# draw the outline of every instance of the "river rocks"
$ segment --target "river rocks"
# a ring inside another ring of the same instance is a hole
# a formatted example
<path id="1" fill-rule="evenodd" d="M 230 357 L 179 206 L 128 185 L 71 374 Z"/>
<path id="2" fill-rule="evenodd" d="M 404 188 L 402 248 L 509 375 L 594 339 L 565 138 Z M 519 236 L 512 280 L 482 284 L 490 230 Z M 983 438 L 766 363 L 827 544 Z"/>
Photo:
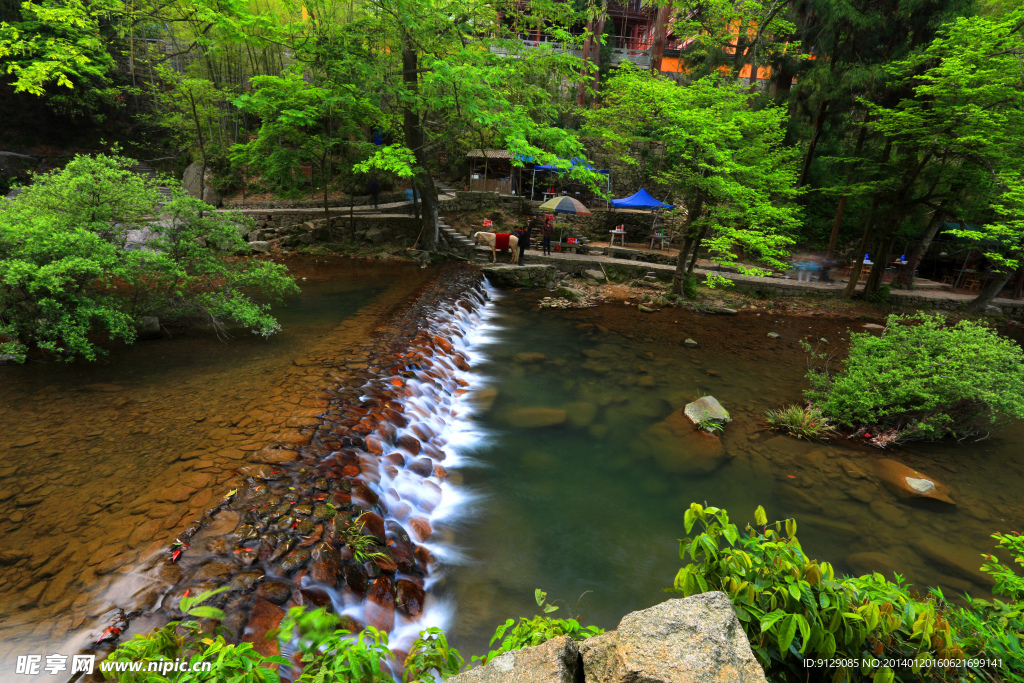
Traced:
<path id="1" fill-rule="evenodd" d="M 984 561 L 981 552 L 973 548 L 960 545 L 954 545 L 938 540 L 925 537 L 911 541 L 911 547 L 921 555 L 958 576 L 962 577 L 982 586 L 990 586 L 995 582 L 989 573 L 981 572 L 980 568 Z"/>
<path id="2" fill-rule="evenodd" d="M 589 269 L 582 272 L 586 277 L 599 282 L 603 282 L 606 280 L 606 276 L 603 271 L 594 269 Z"/>
<path id="3" fill-rule="evenodd" d="M 18 439 L 10 443 L 10 446 L 14 448 L 22 448 L 34 445 L 39 442 L 39 438 L 35 436 L 28 436 Z"/>
<path id="4" fill-rule="evenodd" d="M 269 632 L 277 628 L 285 614 L 285 610 L 265 599 L 257 596 L 241 641 L 253 643 L 253 650 L 265 656 L 275 656 L 279 654 L 277 639 L 267 637 Z"/>
<path id="5" fill-rule="evenodd" d="M 680 409 L 674 412 L 665 419 L 649 428 L 635 447 L 641 454 L 652 454 L 657 460 L 659 465 L 666 471 L 693 474 L 707 474 L 718 468 L 725 459 L 725 450 L 718 438 L 695 429 L 686 416 L 684 410 Z"/>
<path id="6" fill-rule="evenodd" d="M 852 478 L 857 479 L 866 479 L 868 475 L 866 473 L 863 468 L 847 458 L 837 458 L 837 463 L 843 472 Z"/>
<path id="7" fill-rule="evenodd" d="M 579 673 L 580 658 L 578 645 L 566 635 L 548 641 L 540 645 L 511 651 L 494 658 L 485 666 L 474 668 L 448 680 L 452 683 L 575 683 L 580 680 Z"/>
<path id="8" fill-rule="evenodd" d="M 261 570 L 252 570 L 250 571 L 242 572 L 234 576 L 229 584 L 230 590 L 234 591 L 247 592 L 252 591 L 265 577 L 265 573 Z"/>
<path id="9" fill-rule="evenodd" d="M 412 581 L 405 579 L 400 579 L 395 583 L 396 590 L 395 603 L 399 610 L 409 617 L 414 619 L 419 618 L 422 614 L 425 595 L 424 589 Z"/>
<path id="10" fill-rule="evenodd" d="M 193 581 L 202 582 L 212 580 L 222 580 L 228 577 L 237 569 L 235 565 L 221 562 L 211 562 L 202 566 L 199 570 L 192 578 Z"/>
<path id="11" fill-rule="evenodd" d="M 365 594 L 368 582 L 368 576 L 367 571 L 363 565 L 355 563 L 349 563 L 344 565 L 343 571 L 345 582 L 352 591 L 361 596 Z"/>
<path id="12" fill-rule="evenodd" d="M 258 253 L 268 253 L 271 247 L 270 242 L 261 240 L 255 240 L 248 243 L 251 250 Z"/>
<path id="13" fill-rule="evenodd" d="M 251 462 L 275 465 L 294 462 L 298 459 L 298 452 L 294 450 L 278 449 L 263 449 L 254 452 L 248 457 Z"/>
<path id="14" fill-rule="evenodd" d="M 533 364 L 544 361 L 548 358 L 544 353 L 536 352 L 523 352 L 521 353 L 517 353 L 513 355 L 513 360 L 518 363 L 525 364 Z"/>
<path id="15" fill-rule="evenodd" d="M 704 396 L 697 400 L 686 405 L 684 409 L 684 413 L 695 426 L 705 422 L 711 422 L 722 425 L 728 423 L 731 419 L 729 414 L 713 396 Z"/>
<path id="16" fill-rule="evenodd" d="M 687 348 L 699 348 L 699 343 L 692 338 L 688 338 L 684 340 L 683 345 Z"/>
<path id="17" fill-rule="evenodd" d="M 560 287 L 555 290 L 555 295 L 569 300 L 570 301 L 577 303 L 584 301 L 586 297 L 585 293 L 578 290 L 567 287 Z"/>
<path id="18" fill-rule="evenodd" d="M 392 581 L 385 574 L 375 579 L 367 595 L 367 601 L 365 607 L 365 612 L 367 623 L 382 631 L 389 631 L 394 627 L 395 619 L 395 602 L 392 590 Z"/>
<path id="19" fill-rule="evenodd" d="M 540 407 L 520 408 L 511 410 L 504 414 L 506 422 L 515 427 L 530 428 L 556 426 L 564 423 L 567 418 L 567 411 L 560 409 Z"/>
<path id="20" fill-rule="evenodd" d="M 467 400 L 471 401 L 477 408 L 480 413 L 486 413 L 490 411 L 498 394 L 498 389 L 491 387 L 486 387 L 473 392 L 467 396 Z"/>
<path id="21" fill-rule="evenodd" d="M 769 332 L 767 335 L 768 338 L 773 339 L 777 339 L 782 338 L 780 334 L 776 332 Z"/>
<path id="22" fill-rule="evenodd" d="M 310 551 L 306 549 L 298 549 L 286 555 L 279 565 L 281 572 L 285 574 L 290 574 L 306 564 L 311 555 Z"/>
<path id="23" fill-rule="evenodd" d="M 265 581 L 259 584 L 256 593 L 258 597 L 268 601 L 276 605 L 282 605 L 290 598 L 292 590 L 291 587 L 284 583 L 277 581 Z"/>
<path id="24" fill-rule="evenodd" d="M 325 584 L 333 588 L 337 584 L 341 571 L 341 556 L 328 542 L 320 542 L 314 548 L 311 555 L 313 561 L 312 565 L 311 576 L 314 580 Z"/>
<path id="25" fill-rule="evenodd" d="M 882 459 L 875 462 L 875 472 L 884 484 L 900 496 L 906 498 L 928 498 L 951 504 L 955 504 L 950 496 L 947 488 L 921 473 L 896 461 L 889 459 Z"/>

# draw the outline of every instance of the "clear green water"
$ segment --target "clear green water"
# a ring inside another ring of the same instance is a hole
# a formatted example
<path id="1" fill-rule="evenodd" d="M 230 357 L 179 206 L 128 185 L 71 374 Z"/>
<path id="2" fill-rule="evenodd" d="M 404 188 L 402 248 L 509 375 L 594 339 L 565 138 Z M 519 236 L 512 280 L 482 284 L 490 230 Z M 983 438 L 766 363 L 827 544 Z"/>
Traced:
<path id="1" fill-rule="evenodd" d="M 581 614 L 584 622 L 613 629 L 623 615 L 673 597 L 665 593 L 680 565 L 677 540 L 683 535 L 683 513 L 692 501 L 725 507 L 742 527 L 761 503 L 773 518 L 796 516 L 806 551 L 845 572 L 896 569 L 920 584 L 943 586 L 948 592 L 987 592 L 947 561 L 925 555 L 911 544 L 926 539 L 952 546 L 981 563 L 980 552 L 990 552 L 988 533 L 1021 528 L 1024 514 L 1017 496 L 1024 482 L 1020 444 L 1024 431 L 1020 424 L 1003 430 L 990 440 L 965 445 L 924 445 L 885 453 L 844 443 L 811 444 L 768 432 L 760 418 L 764 410 L 800 400 L 806 364 L 795 340 L 804 334 L 828 335 L 836 345 L 850 323 L 748 316 L 726 318 L 661 312 L 676 319 L 672 332 L 648 329 L 648 320 L 631 308 L 614 309 L 624 334 L 576 328 L 599 309 L 568 313 L 539 309 L 528 297 L 512 294 L 500 299 L 494 343 L 485 348 L 490 360 L 477 368 L 499 392 L 492 408 L 477 418 L 491 436 L 475 453 L 477 466 L 462 469 L 466 487 L 480 496 L 450 537 L 463 551 L 466 563 L 450 568 L 444 587 L 457 604 L 452 628 L 454 643 L 468 653 L 483 653 L 495 626 L 509 616 L 534 615 L 533 590 L 540 587 L 565 606 L 555 615 Z M 735 418 L 721 439 L 727 455 L 719 468 L 708 474 L 683 473 L 680 452 L 645 440 L 647 430 L 704 393 L 716 396 Z M 874 478 L 870 465 L 881 456 L 903 461 L 950 486 L 958 507 L 901 501 Z M 510 413 L 525 406 L 567 409 L 568 421 L 557 426 L 525 427 L 510 425 Z M 845 456 L 870 474 L 865 480 L 849 478 L 835 462 Z M 685 349 L 680 342 L 689 335 L 701 341 L 701 349 Z M 515 359 L 521 353 L 544 353 L 545 360 Z M 766 338 L 773 329 L 783 332 L 781 343 Z"/>

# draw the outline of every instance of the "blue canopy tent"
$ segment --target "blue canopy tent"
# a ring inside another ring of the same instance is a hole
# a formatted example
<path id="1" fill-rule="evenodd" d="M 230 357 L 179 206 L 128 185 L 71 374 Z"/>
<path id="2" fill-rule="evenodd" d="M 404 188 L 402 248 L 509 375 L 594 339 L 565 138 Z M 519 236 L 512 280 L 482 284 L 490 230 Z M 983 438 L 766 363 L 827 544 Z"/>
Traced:
<path id="1" fill-rule="evenodd" d="M 585 163 L 577 157 L 573 157 L 568 160 L 559 159 L 560 162 L 564 162 L 569 164 L 569 170 L 577 166 L 582 166 L 588 170 L 602 174 L 606 176 L 606 190 L 610 191 L 610 169 L 604 169 L 599 170 L 590 165 Z M 531 200 L 533 200 L 536 174 L 537 171 L 552 171 L 561 173 L 568 169 L 561 168 L 557 165 L 534 165 L 531 183 Z M 535 157 L 522 155 L 516 157 L 524 163 L 534 163 Z"/>
<path id="2" fill-rule="evenodd" d="M 652 197 L 645 189 L 642 189 L 631 196 L 624 198 L 611 200 L 611 205 L 613 208 L 636 209 L 673 209 L 674 206 L 660 201 Z"/>

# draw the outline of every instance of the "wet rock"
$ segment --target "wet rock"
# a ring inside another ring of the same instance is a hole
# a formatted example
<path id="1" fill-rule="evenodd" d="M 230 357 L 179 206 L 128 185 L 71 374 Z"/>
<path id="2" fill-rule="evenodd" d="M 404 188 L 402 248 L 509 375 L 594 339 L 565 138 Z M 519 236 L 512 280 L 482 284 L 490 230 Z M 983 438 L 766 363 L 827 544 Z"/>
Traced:
<path id="1" fill-rule="evenodd" d="M 434 465 L 432 460 L 428 458 L 418 458 L 408 463 L 408 469 L 413 472 L 426 478 L 432 474 Z"/>
<path id="2" fill-rule="evenodd" d="M 191 579 L 198 582 L 209 581 L 220 581 L 225 579 L 237 570 L 236 565 L 220 562 L 211 562 L 202 566 Z"/>
<path id="3" fill-rule="evenodd" d="M 275 656 L 280 654 L 276 638 L 268 638 L 268 634 L 278 627 L 285 614 L 285 610 L 267 600 L 257 597 L 246 626 L 242 641 L 253 643 L 253 649 L 260 654 L 266 656 Z"/>
<path id="4" fill-rule="evenodd" d="M 306 564 L 309 559 L 311 554 L 309 550 L 305 549 L 297 549 L 284 557 L 280 564 L 280 569 L 283 574 L 290 574 Z"/>
<path id="5" fill-rule="evenodd" d="M 432 529 L 429 521 L 420 517 L 413 517 L 408 520 L 409 526 L 416 538 L 417 542 L 424 542 L 430 539 L 432 533 Z"/>
<path id="6" fill-rule="evenodd" d="M 316 545 L 311 553 L 312 563 L 311 575 L 314 580 L 325 584 L 333 588 L 337 585 L 338 579 L 341 573 L 341 558 L 339 552 L 328 543 L 322 542 Z"/>
<path id="7" fill-rule="evenodd" d="M 288 584 L 276 581 L 265 581 L 259 584 L 256 592 L 257 596 L 276 605 L 281 605 L 285 603 L 291 595 L 292 589 Z"/>
<path id="8" fill-rule="evenodd" d="M 597 416 L 598 406 L 592 402 L 580 401 L 567 404 L 565 407 L 569 424 L 576 428 L 584 428 L 589 426 Z"/>
<path id="9" fill-rule="evenodd" d="M 22 560 L 28 558 L 31 554 L 24 550 L 12 549 L 0 550 L 0 566 L 8 566 L 13 565 Z"/>
<path id="10" fill-rule="evenodd" d="M 580 670 L 580 658 L 578 644 L 566 635 L 549 640 L 541 645 L 514 650 L 495 657 L 487 665 L 475 668 L 449 679 L 452 683 L 574 683 L 583 680 Z"/>
<path id="11" fill-rule="evenodd" d="M 911 546 L 917 552 L 940 566 L 956 575 L 969 580 L 981 586 L 992 586 L 994 581 L 990 574 L 981 571 L 980 568 L 984 561 L 981 551 L 962 545 L 954 545 L 938 540 L 927 538 L 911 539 Z"/>
<path id="12" fill-rule="evenodd" d="M 399 610 L 411 618 L 418 618 L 422 613 L 425 596 L 424 590 L 420 586 L 413 582 L 406 579 L 401 579 L 396 582 L 396 591 L 395 602 Z"/>
<path id="13" fill-rule="evenodd" d="M 520 353 L 513 354 L 513 359 L 516 363 L 527 364 L 531 364 L 541 362 L 547 359 L 547 357 L 544 353 L 536 352 L 524 352 Z"/>
<path id="14" fill-rule="evenodd" d="M 402 435 L 397 441 L 397 446 L 403 448 L 413 455 L 418 455 L 421 451 L 422 447 L 420 441 L 411 435 Z M 396 466 L 401 466 L 400 464 L 396 464 Z M 397 455 L 402 456 L 399 454 L 394 454 Z"/>
<path id="15" fill-rule="evenodd" d="M 909 522 L 905 510 L 880 500 L 871 500 L 869 506 L 873 513 L 886 523 L 892 526 L 901 528 L 907 526 Z"/>
<path id="16" fill-rule="evenodd" d="M 367 589 L 368 579 L 367 571 L 362 564 L 354 563 L 344 565 L 343 571 L 345 582 L 352 591 L 361 596 L 365 594 Z"/>
<path id="17" fill-rule="evenodd" d="M 866 479 L 867 475 L 861 467 L 848 458 L 839 458 L 837 462 L 843 472 L 852 478 L 857 479 Z"/>
<path id="18" fill-rule="evenodd" d="M 925 475 L 896 461 L 889 459 L 882 459 L 875 462 L 875 471 L 880 480 L 898 495 L 905 498 L 929 498 L 951 504 L 955 504 L 949 494 L 949 489 Z"/>
<path id="19" fill-rule="evenodd" d="M 594 269 L 589 269 L 582 272 L 585 276 L 598 282 L 603 282 L 607 279 L 603 271 Z"/>
<path id="20" fill-rule="evenodd" d="M 326 607 L 333 608 L 332 601 L 328 592 L 322 588 L 316 587 L 308 587 L 299 590 L 293 597 L 297 605 L 302 605 L 317 608 Z"/>
<path id="21" fill-rule="evenodd" d="M 529 428 L 555 426 L 565 423 L 567 418 L 567 410 L 541 407 L 519 408 L 505 413 L 505 419 L 511 426 Z"/>
<path id="22" fill-rule="evenodd" d="M 39 438 L 35 436 L 27 436 L 20 439 L 11 442 L 11 447 L 16 448 L 21 448 L 30 446 L 39 443 Z"/>
<path id="23" fill-rule="evenodd" d="M 277 465 L 294 462 L 298 459 L 298 452 L 293 450 L 273 449 L 264 449 L 253 452 L 248 459 L 252 462 L 273 465 Z"/>
<path id="24" fill-rule="evenodd" d="M 702 422 L 713 422 L 719 424 L 725 424 L 731 421 L 730 415 L 713 396 L 704 396 L 697 400 L 686 405 L 684 409 L 684 413 L 694 425 L 700 424 Z"/>
<path id="25" fill-rule="evenodd" d="M 390 631 L 394 628 L 395 618 L 395 603 L 392 582 L 385 574 L 375 579 L 367 595 L 367 601 L 365 607 L 365 612 L 367 623 L 382 631 Z"/>
<path id="26" fill-rule="evenodd" d="M 373 535 L 381 545 L 386 544 L 386 531 L 383 518 L 379 514 L 369 511 L 360 516 L 364 526 L 364 534 Z"/>
<path id="27" fill-rule="evenodd" d="M 773 339 L 778 339 L 782 336 L 779 333 L 775 332 L 769 332 L 767 335 L 768 338 Z"/>
<path id="28" fill-rule="evenodd" d="M 265 577 L 265 573 L 260 569 L 238 573 L 230 582 L 229 587 L 231 591 L 249 592 L 255 588 Z"/>
<path id="29" fill-rule="evenodd" d="M 141 316 L 133 322 L 139 339 L 152 339 L 160 337 L 162 333 L 160 322 L 158 317 L 154 316 Z"/>
<path id="30" fill-rule="evenodd" d="M 688 348 L 699 348 L 699 343 L 692 338 L 688 338 L 684 340 L 683 345 Z"/>

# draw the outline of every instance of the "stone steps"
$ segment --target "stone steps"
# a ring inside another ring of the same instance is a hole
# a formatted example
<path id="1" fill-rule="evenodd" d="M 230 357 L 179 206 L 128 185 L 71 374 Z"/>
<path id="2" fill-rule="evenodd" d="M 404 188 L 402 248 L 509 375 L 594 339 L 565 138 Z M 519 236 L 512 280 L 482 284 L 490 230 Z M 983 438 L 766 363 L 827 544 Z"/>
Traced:
<path id="1" fill-rule="evenodd" d="M 159 180 L 156 169 L 144 163 L 140 163 L 130 168 L 131 171 L 147 179 L 155 182 Z M 171 190 L 163 185 L 159 185 L 158 189 L 163 198 L 163 202 L 165 203 L 173 198 Z"/>

